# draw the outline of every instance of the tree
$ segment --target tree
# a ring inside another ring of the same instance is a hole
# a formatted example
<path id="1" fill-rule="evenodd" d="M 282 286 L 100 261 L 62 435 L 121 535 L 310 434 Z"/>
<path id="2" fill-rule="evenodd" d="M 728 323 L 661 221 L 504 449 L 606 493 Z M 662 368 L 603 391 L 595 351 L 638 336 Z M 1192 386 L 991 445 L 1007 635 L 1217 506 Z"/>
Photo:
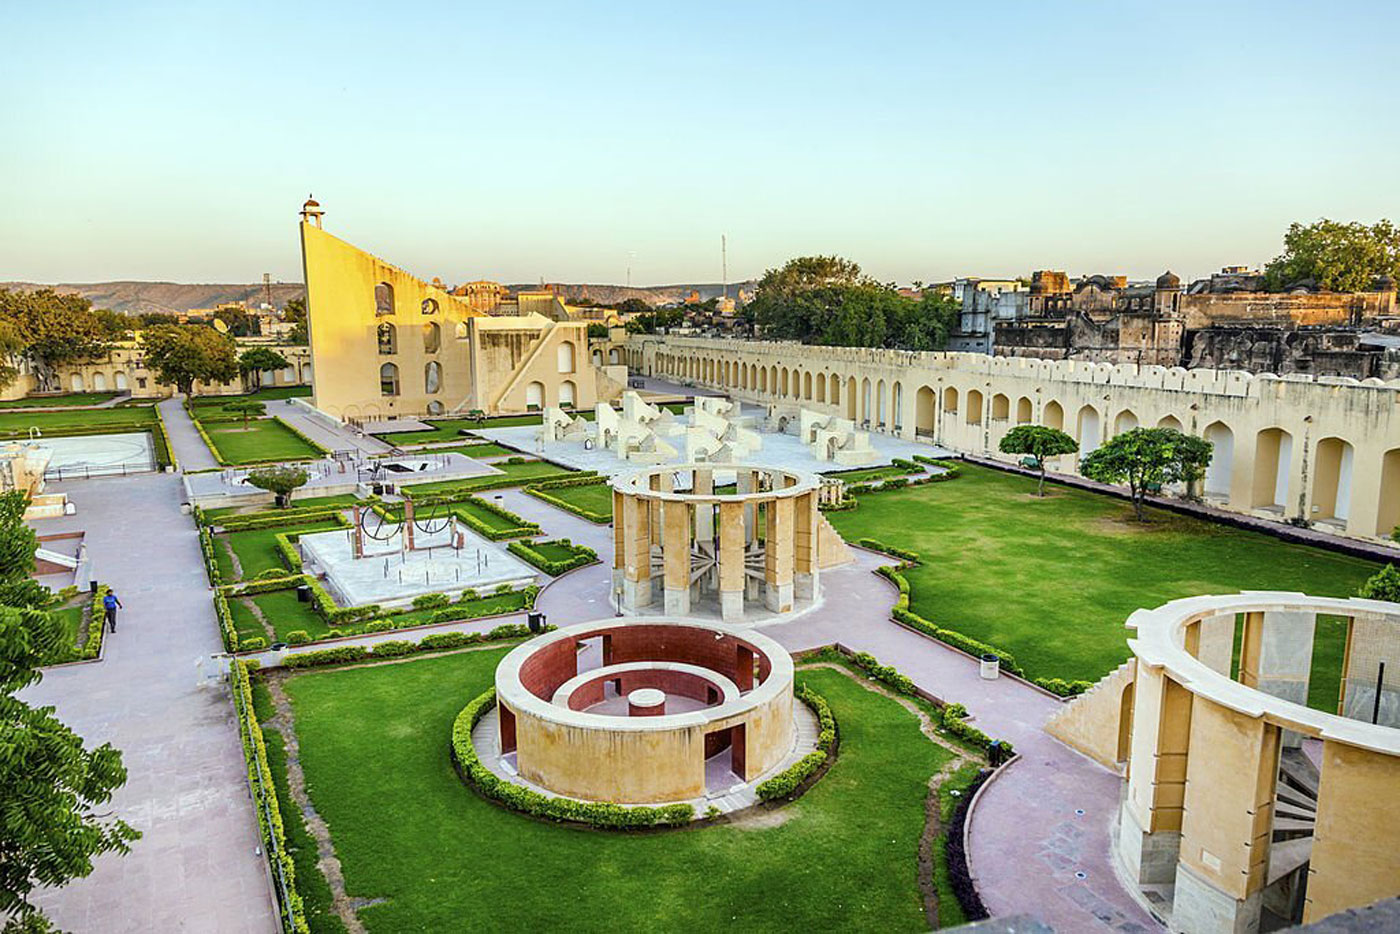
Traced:
<path id="1" fill-rule="evenodd" d="M 265 371 L 273 371 L 285 368 L 289 365 L 285 357 L 276 351 L 266 347 L 257 347 L 244 351 L 238 358 L 238 369 L 246 378 L 251 377 L 252 385 L 256 388 L 261 386 L 261 373 Z"/>
<path id="2" fill-rule="evenodd" d="M 587 336 L 591 339 L 606 339 L 608 336 L 608 325 L 601 323 L 590 323 L 587 327 Z"/>
<path id="3" fill-rule="evenodd" d="M 246 431 L 249 426 L 249 419 L 254 416 L 260 416 L 266 413 L 266 406 L 263 402 L 252 400 L 239 400 L 222 406 L 224 411 L 243 415 L 243 427 Z"/>
<path id="4" fill-rule="evenodd" d="M 1324 218 L 1310 225 L 1292 224 L 1284 238 L 1285 252 L 1266 265 L 1265 274 L 1271 288 L 1280 289 L 1305 280 L 1313 280 L 1320 289 L 1342 292 L 1365 291 L 1371 289 L 1376 278 L 1385 275 L 1400 279 L 1400 230 L 1386 218 L 1370 226 L 1356 222 L 1344 223 Z"/>
<path id="5" fill-rule="evenodd" d="M 9 328 L 8 346 L 0 348 L 12 354 L 21 353 L 29 359 L 40 391 L 58 390 L 56 364 L 94 357 L 104 351 L 104 327 L 92 310 L 90 301 L 78 295 L 61 294 L 49 289 L 26 292 L 0 289 L 0 321 L 6 322 Z"/>
<path id="6" fill-rule="evenodd" d="M 277 508 L 284 508 L 289 505 L 293 492 L 307 483 L 308 475 L 304 469 L 286 466 L 275 466 L 255 470 L 249 473 L 247 481 L 254 486 L 275 493 Z"/>
<path id="7" fill-rule="evenodd" d="M 1082 476 L 1107 484 L 1128 483 L 1137 521 L 1144 521 L 1143 499 L 1149 488 L 1159 489 L 1165 484 L 1185 481 L 1199 476 L 1211 460 L 1212 448 L 1204 439 L 1167 428 L 1135 428 L 1117 435 L 1082 459 L 1080 469 Z"/>
<path id="8" fill-rule="evenodd" d="M 1358 592 L 1358 596 L 1369 599 L 1400 603 L 1400 571 L 1392 564 L 1388 564 L 1365 582 Z"/>
<path id="9" fill-rule="evenodd" d="M 239 371 L 234 342 L 210 327 L 199 325 L 162 325 L 143 332 L 142 339 L 147 362 L 162 382 L 175 385 L 180 392 L 191 395 L 195 380 L 209 382 L 225 382 L 237 376 Z"/>
<path id="10" fill-rule="evenodd" d="M 1004 453 L 1027 455 L 1035 459 L 1039 472 L 1037 496 L 1043 496 L 1047 458 L 1076 453 L 1079 445 L 1072 437 L 1059 429 L 1038 425 L 1017 425 L 1008 431 L 999 444 L 999 449 Z"/>
<path id="11" fill-rule="evenodd" d="M 306 308 L 306 301 L 304 297 L 295 297 L 287 301 L 283 307 L 282 316 L 284 321 L 294 323 L 305 322 L 307 317 Z"/>
<path id="12" fill-rule="evenodd" d="M 36 533 L 24 522 L 24 513 L 29 503 L 27 495 L 23 491 L 13 490 L 0 495 L 0 606 L 42 608 L 50 602 L 51 592 L 32 578 L 35 567 L 35 554 L 38 544 Z"/>

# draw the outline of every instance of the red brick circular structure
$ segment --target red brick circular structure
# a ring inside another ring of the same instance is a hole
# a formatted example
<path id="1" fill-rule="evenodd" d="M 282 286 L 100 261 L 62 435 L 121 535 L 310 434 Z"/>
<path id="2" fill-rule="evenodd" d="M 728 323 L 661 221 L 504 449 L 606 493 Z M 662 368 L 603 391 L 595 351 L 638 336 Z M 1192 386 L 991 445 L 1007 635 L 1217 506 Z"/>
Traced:
<path id="1" fill-rule="evenodd" d="M 500 756 L 514 755 L 519 776 L 558 795 L 630 805 L 693 800 L 706 794 L 707 766 L 728 770 L 749 783 L 777 767 L 793 747 L 793 662 L 787 651 L 767 636 L 721 624 L 650 617 L 633 617 L 580 624 L 543 635 L 518 647 L 503 659 L 496 672 Z M 661 693 L 661 710 L 647 692 Z"/>

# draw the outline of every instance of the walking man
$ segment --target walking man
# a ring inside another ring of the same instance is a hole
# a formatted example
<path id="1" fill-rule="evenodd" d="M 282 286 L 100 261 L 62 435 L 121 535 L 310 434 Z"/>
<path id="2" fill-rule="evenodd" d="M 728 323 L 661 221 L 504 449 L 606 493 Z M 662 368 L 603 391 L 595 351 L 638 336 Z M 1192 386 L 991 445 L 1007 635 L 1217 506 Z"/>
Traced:
<path id="1" fill-rule="evenodd" d="M 110 632 L 114 633 L 116 630 L 116 620 L 118 608 L 122 607 L 122 603 L 117 596 L 114 591 L 109 590 L 103 599 L 103 604 L 105 612 L 105 619 Z"/>

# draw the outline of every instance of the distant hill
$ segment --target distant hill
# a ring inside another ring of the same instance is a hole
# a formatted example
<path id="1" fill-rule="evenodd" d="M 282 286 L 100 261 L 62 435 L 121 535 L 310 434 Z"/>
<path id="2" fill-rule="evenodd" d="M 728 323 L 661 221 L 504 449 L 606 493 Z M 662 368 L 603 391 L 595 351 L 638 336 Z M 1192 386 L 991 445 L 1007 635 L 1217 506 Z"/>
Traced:
<path id="1" fill-rule="evenodd" d="M 262 283 L 238 284 L 204 284 L 140 281 L 44 284 L 13 281 L 0 283 L 0 289 L 29 290 L 49 288 L 86 297 L 97 307 L 124 313 L 183 313 L 195 308 L 211 308 L 221 303 L 243 301 L 254 307 L 265 300 Z M 721 296 L 721 283 L 702 283 L 636 287 L 602 284 L 549 283 L 549 287 L 559 290 L 568 302 L 586 299 L 605 304 L 613 304 L 635 297 L 654 305 L 683 300 L 692 290 L 698 291 L 702 300 Z M 305 287 L 299 283 L 273 283 L 272 303 L 280 308 L 290 299 L 305 296 Z M 754 280 L 729 284 L 729 296 L 736 297 L 739 287 L 752 292 Z M 540 288 L 538 284 L 510 285 L 511 290 Z"/>

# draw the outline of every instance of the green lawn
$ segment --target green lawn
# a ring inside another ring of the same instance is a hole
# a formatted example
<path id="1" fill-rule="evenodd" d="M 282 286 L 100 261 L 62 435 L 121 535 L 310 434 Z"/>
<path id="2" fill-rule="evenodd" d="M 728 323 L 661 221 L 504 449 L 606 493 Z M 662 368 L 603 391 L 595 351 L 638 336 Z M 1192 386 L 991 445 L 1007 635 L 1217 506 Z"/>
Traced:
<path id="1" fill-rule="evenodd" d="M 326 506 L 352 506 L 360 500 L 353 494 L 340 494 L 332 496 L 310 497 L 295 496 L 290 505 L 295 508 Z M 212 522 L 228 516 L 261 513 L 271 514 L 279 511 L 274 505 L 249 506 L 208 509 L 203 510 L 206 519 Z"/>
<path id="2" fill-rule="evenodd" d="M 146 426 L 156 421 L 156 411 L 153 406 L 98 409 L 77 409 L 59 412 L 0 412 L 0 432 L 25 431 L 31 427 L 38 427 L 44 434 L 59 435 L 75 429 L 98 429 L 108 426 L 117 426 L 112 430 L 121 430 L 130 426 Z"/>
<path id="3" fill-rule="evenodd" d="M 432 493 L 453 492 L 469 493 L 484 487 L 489 488 L 503 479 L 499 474 L 461 480 L 441 481 L 417 484 L 403 484 L 411 496 L 419 496 Z M 535 479 L 564 477 L 574 473 L 571 469 L 554 465 L 546 461 L 531 460 L 520 464 L 500 463 L 491 465 L 507 476 L 521 483 Z"/>
<path id="4" fill-rule="evenodd" d="M 1044 499 L 1034 497 L 1035 480 L 964 463 L 959 479 L 859 497 L 859 509 L 826 514 L 848 542 L 867 537 L 920 553 L 925 563 L 909 571 L 912 610 L 938 625 L 957 630 L 1010 652 L 1031 676 L 1096 680 L 1129 656 L 1123 624 L 1132 611 L 1189 595 L 1275 589 L 1339 596 L 1351 595 L 1379 567 L 1374 563 L 1158 510 L 1150 510 L 1151 523 L 1143 527 L 1131 521 L 1131 507 L 1119 499 L 1058 486 Z M 1310 703 L 1323 709 L 1335 709 L 1343 648 L 1340 626 L 1319 625 Z"/>
<path id="5" fill-rule="evenodd" d="M 509 416 L 493 418 L 480 422 L 464 418 L 437 419 L 425 422 L 433 427 L 429 430 L 394 432 L 377 435 L 380 439 L 397 446 L 459 440 L 464 431 L 470 432 L 478 429 L 514 427 L 542 424 L 542 416 L 538 414 L 531 415 Z"/>
<path id="6" fill-rule="evenodd" d="M 530 820 L 483 801 L 460 781 L 446 751 L 452 721 L 462 706 L 492 683 L 494 668 L 506 649 L 458 653 L 393 665 L 297 674 L 284 682 L 295 712 L 300 757 L 314 807 L 328 823 L 350 897 L 385 900 L 358 912 L 371 932 L 549 930 L 616 932 L 662 927 L 679 930 L 819 930 L 838 924 L 843 930 L 926 931 L 915 863 L 929 778 L 950 756 L 921 735 L 916 718 L 895 702 L 827 669 L 798 674 L 828 699 L 841 725 L 841 756 L 822 781 L 773 821 L 636 835 L 593 832 Z"/>
<path id="7" fill-rule="evenodd" d="M 286 642 L 288 633 L 299 630 L 306 632 L 312 640 L 325 637 L 330 628 L 309 602 L 303 603 L 298 600 L 295 589 L 268 592 L 256 595 L 251 598 L 274 629 L 276 641 Z"/>
<path id="8" fill-rule="evenodd" d="M 549 496 L 572 504 L 586 510 L 611 519 L 613 505 L 612 486 L 604 480 L 596 484 L 581 485 L 548 489 L 541 491 Z"/>
<path id="9" fill-rule="evenodd" d="M 230 547 L 237 556 L 242 567 L 242 579 L 250 579 L 271 568 L 286 568 L 274 537 L 280 532 L 290 533 L 296 536 L 344 527 L 335 518 L 319 522 L 293 525 L 282 528 L 259 529 L 214 535 L 215 556 L 222 580 L 227 584 L 239 580 L 227 551 Z"/>
<path id="10" fill-rule="evenodd" d="M 32 396 L 14 400 L 0 401 L 0 409 L 32 407 L 60 407 L 97 405 L 115 397 L 115 393 L 103 392 L 86 392 L 47 396 Z"/>
<path id="11" fill-rule="evenodd" d="M 849 484 L 878 481 L 888 479 L 919 474 L 924 471 L 913 471 L 893 465 L 887 465 L 876 467 L 843 471 L 827 472 L 827 476 L 839 479 Z"/>
<path id="12" fill-rule="evenodd" d="M 202 421 L 203 427 L 228 463 L 238 465 L 294 460 L 302 460 L 320 457 L 323 451 L 299 437 L 278 418 L 251 418 L 246 429 L 242 420 L 223 422 Z"/>
<path id="13" fill-rule="evenodd" d="M 196 408 L 217 408 L 236 401 L 250 401 L 273 402 L 295 397 L 311 397 L 313 388 L 306 386 L 283 386 L 261 389 L 252 393 L 232 395 L 201 396 L 190 399 L 190 405 Z"/>
<path id="14" fill-rule="evenodd" d="M 459 453 L 469 457 L 480 458 L 517 456 L 520 452 L 490 442 L 460 446 L 453 446 L 433 448 L 431 453 Z"/>
<path id="15" fill-rule="evenodd" d="M 576 547 L 567 546 L 555 541 L 530 542 L 531 548 L 547 560 L 553 562 L 563 562 L 574 558 L 578 552 Z"/>

